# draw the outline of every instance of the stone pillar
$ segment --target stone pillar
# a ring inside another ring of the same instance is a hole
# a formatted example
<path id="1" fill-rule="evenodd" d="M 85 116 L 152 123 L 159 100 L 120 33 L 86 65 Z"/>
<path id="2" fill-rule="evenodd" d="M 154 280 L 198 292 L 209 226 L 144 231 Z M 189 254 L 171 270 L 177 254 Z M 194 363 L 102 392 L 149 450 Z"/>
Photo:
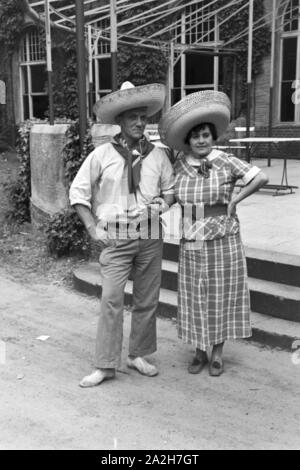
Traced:
<path id="1" fill-rule="evenodd" d="M 48 124 L 37 124 L 32 127 L 30 138 L 30 153 L 31 175 L 31 218 L 33 225 L 40 225 L 47 221 L 51 216 L 68 208 L 69 204 L 67 183 L 65 183 L 64 176 L 63 149 L 67 141 L 66 133 L 69 126 L 66 124 L 58 124 L 51 126 Z"/>

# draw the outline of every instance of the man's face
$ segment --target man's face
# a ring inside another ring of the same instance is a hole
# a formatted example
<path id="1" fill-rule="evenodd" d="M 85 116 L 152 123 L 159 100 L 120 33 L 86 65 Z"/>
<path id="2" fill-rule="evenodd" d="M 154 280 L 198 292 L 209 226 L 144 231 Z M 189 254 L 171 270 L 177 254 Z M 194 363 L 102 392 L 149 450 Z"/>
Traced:
<path id="1" fill-rule="evenodd" d="M 144 132 L 147 122 L 146 108 L 138 108 L 136 109 L 130 110 L 123 113 L 119 116 L 118 121 L 119 125 L 120 125 L 123 136 L 128 138 L 133 141 L 140 140 L 143 136 Z"/>

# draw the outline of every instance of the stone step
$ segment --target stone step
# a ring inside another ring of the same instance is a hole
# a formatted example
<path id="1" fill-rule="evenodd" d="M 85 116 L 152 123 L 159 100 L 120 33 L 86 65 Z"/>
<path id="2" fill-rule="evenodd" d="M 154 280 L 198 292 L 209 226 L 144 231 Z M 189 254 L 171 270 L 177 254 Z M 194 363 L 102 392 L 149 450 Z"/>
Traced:
<path id="1" fill-rule="evenodd" d="M 300 339 L 300 323 L 271 317 L 260 313 L 253 312 L 251 317 L 253 334 L 251 340 L 255 341 L 265 346 L 280 348 L 289 351 L 293 350 L 293 344 Z M 79 291 L 85 294 L 94 296 L 101 297 L 101 281 L 100 268 L 98 263 L 88 263 L 75 270 L 73 275 L 74 281 L 74 287 Z M 177 315 L 177 292 L 166 289 L 161 289 L 158 310 L 157 314 L 165 318 L 174 319 Z M 125 305 L 131 305 L 132 297 L 132 281 L 128 281 L 125 290 Z"/>
<path id="2" fill-rule="evenodd" d="M 251 307 L 253 311 L 279 318 L 287 320 L 300 322 L 300 288 L 298 287 L 286 285 L 249 277 L 248 279 L 250 292 Z M 162 279 L 162 286 L 163 288 L 177 292 L 177 279 L 178 265 L 176 262 L 163 260 Z"/>
<path id="3" fill-rule="evenodd" d="M 268 251 L 249 247 L 245 247 L 245 249 L 247 260 L 248 273 L 249 277 L 260 279 L 277 283 L 298 287 L 300 287 L 300 256 L 291 255 L 272 251 Z"/>
<path id="4" fill-rule="evenodd" d="M 300 287 L 300 256 L 294 256 L 277 252 L 245 247 L 247 261 L 248 273 L 249 277 L 255 278 L 282 284 L 298 287 Z M 164 245 L 163 259 L 170 261 L 177 262 L 178 259 L 179 247 L 178 243 L 165 242 Z"/>

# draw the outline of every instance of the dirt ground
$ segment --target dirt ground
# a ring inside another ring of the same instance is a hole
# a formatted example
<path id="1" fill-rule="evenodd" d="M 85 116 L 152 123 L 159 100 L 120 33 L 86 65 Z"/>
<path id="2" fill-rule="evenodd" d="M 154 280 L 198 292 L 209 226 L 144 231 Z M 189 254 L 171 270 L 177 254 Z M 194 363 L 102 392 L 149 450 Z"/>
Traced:
<path id="1" fill-rule="evenodd" d="M 45 241 L 45 237 L 43 233 L 32 230 L 31 226 L 28 222 L 20 226 L 14 223 L 8 222 L 7 214 L 10 206 L 5 185 L 15 180 L 18 170 L 19 162 L 14 152 L 8 152 L 4 153 L 0 153 L 0 261 L 2 266 L 7 266 L 11 274 L 17 279 L 24 280 L 35 283 L 42 279 L 54 284 L 72 286 L 72 273 L 74 266 L 77 266 L 86 261 L 80 257 L 64 258 L 56 259 L 50 256 L 47 251 Z"/>
<path id="2" fill-rule="evenodd" d="M 226 372 L 218 379 L 209 377 L 207 368 L 198 376 L 191 376 L 185 370 L 193 352 L 177 340 L 174 322 L 160 319 L 158 323 L 158 352 L 152 356 L 152 361 L 159 367 L 160 375 L 154 378 L 143 377 L 125 366 L 130 320 L 129 312 L 125 316 L 123 365 L 116 378 L 92 389 L 80 389 L 78 381 L 91 370 L 99 300 L 84 297 L 64 287 L 41 282 L 34 284 L 16 280 L 0 268 L 0 291 L 1 339 L 5 344 L 6 354 L 0 369 L 1 409 L 0 449 L 91 449 L 95 450 L 154 449 L 166 450 L 191 449 L 300 449 L 299 421 L 300 417 L 300 368 L 292 363 L 291 355 L 285 352 L 267 350 L 248 343 L 229 343 L 225 349 Z M 50 336 L 46 341 L 37 340 L 42 335 Z"/>
<path id="3" fill-rule="evenodd" d="M 8 226 L 2 216 L 0 238 L 0 388 L 1 392 L 0 411 L 0 449 L 91 449 L 95 450 L 154 449 L 166 450 L 241 449 L 300 449 L 300 366 L 293 364 L 291 354 L 275 350 L 270 350 L 245 342 L 227 343 L 225 351 L 225 374 L 218 379 L 209 377 L 207 368 L 198 376 L 191 376 L 185 370 L 192 356 L 192 349 L 184 345 L 177 339 L 175 323 L 164 319 L 158 321 L 158 352 L 150 359 L 159 367 L 160 373 L 156 378 L 145 378 L 125 366 L 131 313 L 125 311 L 123 365 L 115 379 L 92 389 L 81 389 L 78 385 L 79 380 L 91 371 L 99 301 L 82 295 L 72 290 L 71 275 L 73 266 L 83 260 L 66 259 L 58 261 L 48 257 L 43 244 L 43 238 L 32 233 L 29 225 L 20 228 Z M 0 193 L 2 208 L 7 207 L 1 183 L 10 176 L 13 167 L 2 157 L 0 162 Z M 43 335 L 49 337 L 44 341 L 36 339 Z"/>

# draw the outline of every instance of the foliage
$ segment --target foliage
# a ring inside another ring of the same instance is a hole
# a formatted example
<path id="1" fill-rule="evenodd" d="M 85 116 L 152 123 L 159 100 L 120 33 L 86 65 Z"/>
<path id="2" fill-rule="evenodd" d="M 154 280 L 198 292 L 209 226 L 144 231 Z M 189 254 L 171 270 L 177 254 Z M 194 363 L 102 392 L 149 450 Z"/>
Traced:
<path id="1" fill-rule="evenodd" d="M 76 43 L 76 39 L 74 35 L 64 33 L 63 39 L 58 32 L 54 32 L 54 36 L 56 40 L 56 46 L 53 52 L 53 59 L 57 65 L 54 69 L 53 78 L 53 89 L 54 115 L 58 118 L 65 117 L 74 120 L 78 119 L 78 95 L 77 72 Z"/>
<path id="2" fill-rule="evenodd" d="M 150 81 L 165 82 L 168 64 L 167 51 L 159 50 L 155 51 L 140 47 L 128 46 L 120 45 L 118 59 L 118 78 L 119 86 L 122 81 L 127 80 L 133 81 L 137 85 L 144 84 Z M 253 46 L 253 77 L 257 76 L 261 72 L 262 60 L 270 51 L 270 32 L 268 26 L 261 23 L 260 28 L 254 31 Z M 232 19 L 223 23 L 221 27 L 221 38 L 225 42 L 245 30 L 248 26 L 249 10 L 246 8 L 236 14 Z M 242 90 L 245 94 L 245 87 L 242 85 L 246 83 L 248 34 L 246 34 L 230 46 L 237 47 L 239 51 L 237 58 Z M 146 26 L 135 33 L 140 37 L 148 37 L 165 26 L 171 19 L 169 15 L 167 18 L 156 22 Z M 143 11 L 149 11 L 149 9 L 157 5 L 157 1 L 153 0 L 150 4 L 139 6 L 120 16 L 120 21 L 127 19 Z M 224 9 L 219 15 L 219 23 L 225 20 L 241 7 L 240 3 L 232 6 L 232 2 L 229 7 Z M 254 7 L 254 20 L 255 22 L 265 15 L 265 10 L 264 3 L 259 0 L 255 0 Z M 217 8 L 227 5 L 229 0 L 220 0 Z M 163 40 L 170 39 L 165 35 L 158 38 Z M 147 20 L 143 20 L 138 22 L 141 27 Z M 231 80 L 230 85 L 225 82 L 225 88 L 231 86 Z M 123 32 L 126 33 L 126 26 Z M 135 2 L 141 3 L 137 0 Z M 207 1 L 208 4 L 212 2 Z"/>
<path id="3" fill-rule="evenodd" d="M 0 152 L 7 150 L 11 148 L 9 144 L 8 143 L 10 140 L 10 129 L 6 126 L 5 125 L 3 129 L 2 127 L 2 123 L 0 119 L 1 128 L 0 131 Z"/>
<path id="4" fill-rule="evenodd" d="M 8 183 L 6 187 L 11 205 L 11 208 L 8 214 L 8 219 L 21 224 L 30 220 L 30 206 L 31 184 L 30 157 L 30 130 L 34 124 L 42 121 L 34 120 L 27 120 L 18 127 L 17 154 L 20 164 L 17 180 L 12 184 Z"/>
<path id="5" fill-rule="evenodd" d="M 75 121 L 69 128 L 67 132 L 67 142 L 64 149 L 64 157 L 65 177 L 69 187 L 74 179 L 80 167 L 87 156 L 90 153 L 94 150 L 94 146 L 92 142 L 91 129 L 92 123 L 90 120 L 88 123 L 87 133 L 83 145 L 83 149 L 82 154 L 80 149 L 79 126 L 79 121 Z"/>
<path id="6" fill-rule="evenodd" d="M 22 1 L 18 0 L 1 0 L 0 9 L 0 47 L 6 50 L 8 55 L 12 55 L 21 37 L 24 14 L 24 6 Z"/>
<path id="7" fill-rule="evenodd" d="M 59 257 L 74 253 L 88 254 L 90 250 L 90 241 L 85 229 L 76 212 L 71 207 L 65 211 L 57 214 L 51 218 L 46 228 L 47 244 L 50 253 Z M 79 126 L 79 122 L 75 121 L 69 128 L 67 132 L 67 142 L 64 149 L 64 157 L 65 179 L 68 190 L 81 165 L 89 153 L 93 151 L 94 147 L 92 143 L 91 132 L 91 121 L 89 124 L 84 144 L 82 154 L 80 149 Z"/>
<path id="8" fill-rule="evenodd" d="M 152 82 L 165 83 L 168 64 L 167 52 L 159 49 L 154 50 L 143 47 L 120 45 L 118 57 L 118 81 L 119 85 L 126 80 L 132 81 L 136 85 L 143 85 Z M 147 38 L 165 25 L 168 20 L 161 20 L 146 26 L 137 32 L 137 36 Z M 154 1 L 149 4 L 140 6 L 130 10 L 119 17 L 119 22 L 145 11 L 149 11 L 158 2 Z M 142 20 L 139 23 L 140 27 L 148 21 Z M 131 3 L 140 3 L 139 0 Z M 122 27 L 119 31 L 122 32 Z"/>
<path id="9" fill-rule="evenodd" d="M 6 83 L 7 97 L 11 88 L 11 78 L 12 57 L 19 43 L 21 37 L 24 14 L 23 1 L 17 0 L 0 0 L 0 7 L 0 79 Z M 15 130 L 13 118 L 7 111 L 8 106 L 1 107 L 0 112 L 0 146 L 2 150 L 10 148 L 9 144 L 14 140 Z M 10 101 L 8 97 L 6 101 Z"/>
<path id="10" fill-rule="evenodd" d="M 6 186 L 10 202 L 11 208 L 7 216 L 10 221 L 21 224 L 30 220 L 31 171 L 30 170 L 30 132 L 33 125 L 37 123 L 47 122 L 48 121 L 33 120 L 28 120 L 21 124 L 18 129 L 18 139 L 17 148 L 18 158 L 21 162 L 17 179 L 13 184 L 9 183 Z M 57 256 L 62 256 L 74 253 L 88 254 L 90 249 L 90 240 L 82 223 L 73 209 L 70 208 L 65 211 L 54 215 L 45 226 L 46 240 L 47 247 L 50 253 Z M 67 189 L 68 190 L 78 170 L 88 154 L 93 151 L 94 147 L 92 143 L 91 130 L 91 121 L 89 124 L 86 137 L 84 142 L 83 153 L 80 149 L 79 126 L 79 121 L 71 123 L 67 133 L 67 141 L 64 150 L 63 159 L 64 157 L 65 178 Z M 63 123 L 68 122 L 65 120 L 59 120 L 55 123 Z"/>
<path id="11" fill-rule="evenodd" d="M 88 254 L 90 249 L 89 240 L 85 227 L 79 219 L 74 210 L 68 210 L 61 213 L 59 213 L 53 216 L 46 228 L 46 242 L 49 252 L 53 255 L 59 257 L 74 253 Z"/>

